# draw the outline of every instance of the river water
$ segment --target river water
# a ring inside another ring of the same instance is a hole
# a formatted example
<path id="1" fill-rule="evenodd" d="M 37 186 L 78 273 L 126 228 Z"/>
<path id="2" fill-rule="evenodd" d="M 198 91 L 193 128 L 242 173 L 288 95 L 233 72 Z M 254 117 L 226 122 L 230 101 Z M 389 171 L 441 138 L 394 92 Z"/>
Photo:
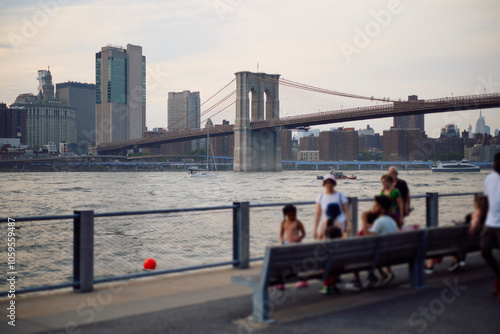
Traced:
<path id="1" fill-rule="evenodd" d="M 234 201 L 247 201 L 253 204 L 313 201 L 323 190 L 320 181 L 315 178 L 323 172 L 313 171 L 284 171 L 280 173 L 245 173 L 219 172 L 217 178 L 188 178 L 185 172 L 103 172 L 1 173 L 0 217 L 15 217 L 72 214 L 74 210 L 93 210 L 97 213 L 231 205 Z M 143 272 L 142 263 L 146 257 L 156 258 L 158 270 L 201 264 L 230 261 L 232 256 L 232 210 L 217 211 L 108 218 L 95 218 L 95 278 Z M 18 273 L 17 289 L 71 281 L 73 244 L 72 220 L 41 222 L 18 222 L 16 233 L 16 269 Z M 429 170 L 400 171 L 400 177 L 407 181 L 412 195 L 423 195 L 427 192 L 450 193 L 480 192 L 488 170 L 477 173 L 433 173 Z M 252 208 L 250 212 L 251 256 L 261 256 L 265 246 L 278 243 L 279 222 L 282 218 L 281 207 Z M 370 207 L 373 196 L 379 192 L 381 171 L 346 171 L 358 176 L 358 180 L 340 180 L 336 189 L 350 196 L 367 200 L 360 203 L 360 212 Z M 439 198 L 440 225 L 450 224 L 452 220 L 461 220 L 472 208 L 472 196 Z M 425 199 L 414 199 L 411 204 L 415 209 L 405 223 L 425 225 Z M 300 205 L 297 217 L 305 224 L 308 235 L 305 241 L 311 241 L 314 205 Z M 1 272 L 7 273 L 7 225 L 1 224 L 0 247 L 3 255 L 0 261 Z M 0 292 L 6 289 L 5 279 L 0 279 Z"/>

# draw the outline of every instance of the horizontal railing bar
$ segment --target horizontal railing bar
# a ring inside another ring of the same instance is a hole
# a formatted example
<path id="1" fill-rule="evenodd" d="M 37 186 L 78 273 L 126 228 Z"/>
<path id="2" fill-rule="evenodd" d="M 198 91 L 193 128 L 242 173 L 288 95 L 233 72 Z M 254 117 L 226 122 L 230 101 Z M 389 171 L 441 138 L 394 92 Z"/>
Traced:
<path id="1" fill-rule="evenodd" d="M 264 260 L 264 257 L 256 257 L 254 258 L 250 258 L 249 261 L 251 262 L 260 261 Z"/>
<path id="2" fill-rule="evenodd" d="M 233 209 L 237 207 L 236 205 L 229 205 L 225 206 L 204 207 L 196 208 L 186 208 L 176 209 L 154 210 L 116 212 L 102 213 L 95 213 L 93 217 L 111 217 L 122 216 L 139 215 L 160 214 L 184 212 L 205 211 L 220 210 Z M 46 216 L 20 217 L 16 218 L 11 216 L 10 219 L 14 219 L 16 222 L 37 221 L 62 220 L 69 219 L 73 219 L 79 216 L 74 214 L 72 215 Z M 299 205 L 311 205 L 316 203 L 312 201 L 306 201 L 302 202 L 288 202 L 264 204 L 251 204 L 250 207 L 264 207 L 283 206 L 288 204 Z M 439 196 L 445 197 L 460 196 L 473 195 L 476 193 L 460 193 L 458 194 L 440 194 Z M 416 195 L 410 197 L 413 199 L 429 197 L 427 195 Z M 5 223 L 9 221 L 9 218 L 0 218 L 0 223 Z M 361 202 L 373 201 L 370 197 L 369 199 L 357 199 Z"/>
<path id="3" fill-rule="evenodd" d="M 413 196 L 411 196 L 409 197 L 413 200 L 414 199 L 426 198 L 431 196 L 429 195 L 417 195 Z M 373 198 L 362 198 L 364 199 L 359 198 L 358 201 L 359 202 L 369 202 L 373 201 Z"/>
<path id="4" fill-rule="evenodd" d="M 309 201 L 305 202 L 293 202 L 279 203 L 261 204 L 253 204 L 249 205 L 250 208 L 261 207 L 283 206 L 286 205 L 290 204 L 297 205 L 308 205 L 315 204 L 315 202 L 313 201 Z"/>
<path id="5" fill-rule="evenodd" d="M 18 290 L 16 290 L 15 295 L 19 294 L 35 292 L 51 290 L 63 288 L 76 286 L 80 284 L 80 282 L 71 282 L 69 283 L 61 283 L 63 284 L 45 286 L 29 288 Z M 10 293 L 7 291 L 1 291 L 0 293 L 0 297 L 6 296 Z"/>
<path id="6" fill-rule="evenodd" d="M 111 217 L 120 216 L 141 215 L 156 214 L 175 213 L 182 212 L 205 211 L 220 210 L 233 209 L 238 207 L 235 205 L 231 205 L 227 206 L 219 206 L 211 207 L 191 208 L 171 209 L 159 210 L 137 211 L 121 212 L 99 213 L 94 214 L 94 217 Z"/>
<path id="7" fill-rule="evenodd" d="M 2 218 L 0 218 L 0 223 L 5 223 L 9 222 L 9 218 L 12 222 L 13 219 L 16 222 L 37 221 L 59 220 L 72 219 L 76 218 L 79 216 L 75 214 L 70 215 L 50 216 L 43 216 L 23 217 L 14 218 L 16 217 Z"/>
<path id="8" fill-rule="evenodd" d="M 184 272 L 186 271 L 204 269 L 223 266 L 232 265 L 236 264 L 239 262 L 236 260 L 230 261 L 218 263 L 202 265 L 172 269 L 166 270 L 143 273 L 127 275 L 106 278 L 96 279 L 94 280 L 94 284 L 110 282 L 119 280 L 130 279 L 159 275 L 164 274 Z"/>
<path id="9" fill-rule="evenodd" d="M 474 195 L 478 193 L 478 192 L 469 192 L 470 193 L 465 193 L 449 194 L 438 194 L 438 197 L 450 197 L 461 196 L 465 196 Z M 479 193 L 483 193 L 481 192 L 479 192 Z"/>
<path id="10" fill-rule="evenodd" d="M 99 213 L 94 213 L 94 217 L 109 217 L 120 216 L 137 215 L 158 214 L 173 213 L 182 212 L 205 211 L 231 209 L 238 207 L 235 205 L 230 205 L 226 206 L 205 207 L 197 208 L 174 209 L 156 210 L 139 211 L 121 212 Z M 21 218 L 10 217 L 11 220 L 15 220 L 15 222 L 28 221 L 41 221 L 54 220 L 73 219 L 78 217 L 78 215 L 74 214 L 73 215 L 47 216 L 19 217 Z M 9 218 L 0 218 L 0 223 L 4 223 L 9 221 Z"/>

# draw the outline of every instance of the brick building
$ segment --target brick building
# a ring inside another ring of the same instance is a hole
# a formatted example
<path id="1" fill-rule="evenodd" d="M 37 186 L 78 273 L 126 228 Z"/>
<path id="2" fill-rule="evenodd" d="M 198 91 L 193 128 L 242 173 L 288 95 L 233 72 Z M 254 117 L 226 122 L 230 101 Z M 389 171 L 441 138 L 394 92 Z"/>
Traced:
<path id="1" fill-rule="evenodd" d="M 358 132 L 354 130 L 354 128 L 340 128 L 335 130 L 320 132 L 319 139 L 319 159 L 325 161 L 352 161 L 358 159 Z"/>

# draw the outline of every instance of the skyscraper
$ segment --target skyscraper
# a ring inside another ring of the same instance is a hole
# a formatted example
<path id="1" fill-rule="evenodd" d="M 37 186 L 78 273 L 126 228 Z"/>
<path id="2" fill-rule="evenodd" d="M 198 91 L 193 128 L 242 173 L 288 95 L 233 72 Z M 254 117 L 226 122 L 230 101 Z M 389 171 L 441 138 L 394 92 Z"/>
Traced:
<path id="1" fill-rule="evenodd" d="M 188 90 L 181 92 L 168 92 L 168 131 L 181 131 L 189 129 L 200 129 L 200 97 L 199 92 L 191 92 Z"/>
<path id="2" fill-rule="evenodd" d="M 448 124 L 446 125 L 441 130 L 441 134 L 440 136 L 441 138 L 446 137 L 451 137 L 460 138 L 460 132 L 459 127 L 453 124 Z"/>
<path id="3" fill-rule="evenodd" d="M 483 115 L 482 117 L 482 112 L 480 109 L 480 115 L 476 123 L 476 126 L 475 133 L 482 134 L 484 134 L 486 130 L 486 128 L 485 119 Z"/>
<path id="4" fill-rule="evenodd" d="M 43 86 L 45 83 L 45 78 L 47 74 L 48 71 L 46 70 L 38 70 L 38 75 L 37 80 L 39 83 L 37 90 L 37 94 L 42 91 L 43 87 Z"/>
<path id="5" fill-rule="evenodd" d="M 101 52 L 96 53 L 96 144 L 106 143 L 131 139 L 142 138 L 146 127 L 146 58 L 142 54 L 142 47 L 128 44 L 126 49 L 112 46 L 102 47 Z"/>
<path id="6" fill-rule="evenodd" d="M 425 132 L 425 114 L 417 115 L 398 116 L 394 117 L 394 122 L 393 124 L 395 128 L 419 129 Z M 422 100 L 418 100 L 418 96 L 414 95 L 410 95 L 408 98 L 408 103 L 415 103 L 422 102 Z"/>
<path id="7" fill-rule="evenodd" d="M 26 144 L 36 149 L 41 148 L 51 142 L 57 145 L 62 142 L 71 144 L 76 142 L 75 121 L 75 110 L 65 102 L 55 98 L 54 93 L 54 87 L 52 80 L 51 72 L 48 70 L 44 77 L 45 79 L 42 89 L 37 96 L 30 94 L 22 94 L 18 96 L 14 104 L 10 108 L 26 109 Z"/>
<path id="8" fill-rule="evenodd" d="M 0 138 L 19 138 L 21 144 L 26 144 L 26 110 L 23 108 L 8 108 L 6 104 L 0 102 Z"/>
<path id="9" fill-rule="evenodd" d="M 86 153 L 86 146 L 94 142 L 95 142 L 95 128 L 96 124 L 95 119 L 96 85 L 92 84 L 74 82 L 56 83 L 56 95 L 60 101 L 64 101 L 74 108 L 75 108 L 75 122 L 77 141 L 77 153 Z"/>

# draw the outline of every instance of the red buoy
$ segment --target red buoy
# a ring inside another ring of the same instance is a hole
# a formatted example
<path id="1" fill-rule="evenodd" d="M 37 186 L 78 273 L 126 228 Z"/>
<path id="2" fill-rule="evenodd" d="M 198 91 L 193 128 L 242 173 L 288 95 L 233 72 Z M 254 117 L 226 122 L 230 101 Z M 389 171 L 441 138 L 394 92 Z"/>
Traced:
<path id="1" fill-rule="evenodd" d="M 144 269 L 154 270 L 156 266 L 156 261 L 152 258 L 147 258 L 144 262 Z"/>

